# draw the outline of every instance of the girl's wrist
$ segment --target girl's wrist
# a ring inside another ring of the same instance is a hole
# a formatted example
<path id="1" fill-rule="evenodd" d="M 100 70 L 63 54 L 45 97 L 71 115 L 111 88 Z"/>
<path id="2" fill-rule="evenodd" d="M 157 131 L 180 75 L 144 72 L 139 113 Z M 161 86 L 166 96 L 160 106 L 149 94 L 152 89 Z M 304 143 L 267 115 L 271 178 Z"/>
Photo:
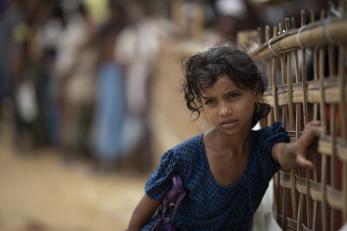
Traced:
<path id="1" fill-rule="evenodd" d="M 282 157 L 282 168 L 287 169 L 291 169 L 297 166 L 298 164 L 296 160 L 297 154 L 297 142 L 293 142 L 291 143 L 286 143 L 282 149 L 283 150 Z"/>

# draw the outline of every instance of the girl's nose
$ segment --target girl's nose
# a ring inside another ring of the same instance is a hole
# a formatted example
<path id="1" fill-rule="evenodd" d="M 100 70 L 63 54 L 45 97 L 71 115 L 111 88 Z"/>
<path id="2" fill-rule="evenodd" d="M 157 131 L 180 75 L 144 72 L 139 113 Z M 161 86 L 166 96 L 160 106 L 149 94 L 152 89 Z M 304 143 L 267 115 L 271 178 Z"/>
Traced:
<path id="1" fill-rule="evenodd" d="M 220 112 L 219 110 L 221 116 L 224 117 L 222 116 L 230 115 L 232 113 L 232 109 L 231 105 L 230 105 L 227 103 L 221 103 L 220 110 Z"/>

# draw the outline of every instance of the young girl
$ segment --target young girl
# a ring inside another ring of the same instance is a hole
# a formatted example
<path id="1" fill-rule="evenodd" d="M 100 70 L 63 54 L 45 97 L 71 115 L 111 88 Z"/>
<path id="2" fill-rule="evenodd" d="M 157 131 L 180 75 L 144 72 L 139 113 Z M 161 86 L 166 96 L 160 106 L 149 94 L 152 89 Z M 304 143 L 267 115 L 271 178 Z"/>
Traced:
<path id="1" fill-rule="evenodd" d="M 314 165 L 304 157 L 307 150 L 320 134 L 318 121 L 309 123 L 298 141 L 290 144 L 288 135 L 279 122 L 257 131 L 251 130 L 254 125 L 269 113 L 269 106 L 261 102 L 264 89 L 264 83 L 261 76 L 252 60 L 246 53 L 231 47 L 216 47 L 190 57 L 185 66 L 185 80 L 183 87 L 187 107 L 199 116 L 202 111 L 214 127 L 207 131 L 181 143 L 164 153 L 158 167 L 149 178 L 145 187 L 145 194 L 135 209 L 129 224 L 128 231 L 143 230 L 149 230 L 157 218 L 153 215 L 171 185 L 171 175 L 176 172 L 183 180 L 184 186 L 188 193 L 180 205 L 173 222 L 178 231 L 249 230 L 252 217 L 260 202 L 274 173 L 281 169 L 289 169 L 299 166 L 310 168 Z"/>

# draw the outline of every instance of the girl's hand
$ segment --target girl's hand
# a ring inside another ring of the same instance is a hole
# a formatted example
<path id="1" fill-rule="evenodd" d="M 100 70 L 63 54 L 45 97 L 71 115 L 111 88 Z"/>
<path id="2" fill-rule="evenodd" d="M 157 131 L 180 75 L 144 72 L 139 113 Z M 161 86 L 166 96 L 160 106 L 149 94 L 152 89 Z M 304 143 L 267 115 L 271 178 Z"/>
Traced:
<path id="1" fill-rule="evenodd" d="M 306 158 L 307 153 L 312 149 L 312 148 L 317 149 L 316 142 L 321 133 L 321 129 L 320 125 L 321 125 L 320 121 L 312 121 L 308 123 L 307 123 L 301 136 L 298 141 L 298 143 L 296 159 L 298 165 L 305 168 L 313 168 L 313 163 Z"/>

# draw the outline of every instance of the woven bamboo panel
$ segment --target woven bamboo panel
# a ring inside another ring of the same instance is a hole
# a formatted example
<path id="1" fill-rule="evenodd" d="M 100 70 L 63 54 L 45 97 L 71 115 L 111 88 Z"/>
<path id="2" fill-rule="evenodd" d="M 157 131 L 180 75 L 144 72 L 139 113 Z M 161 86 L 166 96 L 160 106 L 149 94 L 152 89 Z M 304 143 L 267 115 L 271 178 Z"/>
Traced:
<path id="1" fill-rule="evenodd" d="M 290 133 L 291 140 L 295 141 L 300 135 L 306 123 L 311 120 L 320 120 L 323 128 L 323 133 L 318 142 L 318 153 L 309 152 L 306 156 L 313 161 L 315 166 L 313 170 L 296 169 L 288 172 L 282 171 L 275 175 L 275 193 L 277 204 L 277 220 L 284 230 L 338 230 L 347 220 L 347 104 L 346 100 L 347 92 L 346 76 L 347 64 L 347 18 L 343 17 L 341 13 L 339 18 L 325 15 L 322 10 L 320 20 L 316 21 L 311 11 L 308 15 L 302 11 L 300 28 L 296 28 L 294 19 L 285 19 L 284 23 L 274 26 L 271 31 L 270 27 L 265 27 L 265 42 L 249 53 L 258 64 L 268 82 L 268 86 L 263 98 L 273 107 L 268 119 L 269 124 L 279 120 Z"/>

